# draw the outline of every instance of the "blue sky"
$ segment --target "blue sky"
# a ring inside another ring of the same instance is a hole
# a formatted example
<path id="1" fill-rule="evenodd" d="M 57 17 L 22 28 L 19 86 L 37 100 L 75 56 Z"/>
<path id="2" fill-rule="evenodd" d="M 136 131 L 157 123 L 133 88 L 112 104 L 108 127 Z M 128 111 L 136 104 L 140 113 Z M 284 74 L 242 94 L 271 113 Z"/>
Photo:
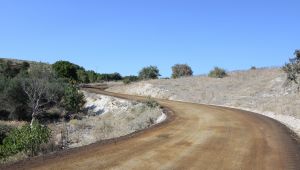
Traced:
<path id="1" fill-rule="evenodd" d="M 154 65 L 158 66 L 163 76 L 169 76 L 171 72 L 170 66 L 179 63 L 187 63 L 193 68 L 195 74 L 207 73 L 212 67 L 219 66 L 228 70 L 247 69 L 253 66 L 281 66 L 291 57 L 295 49 L 300 48 L 300 21 L 299 0 L 177 0 L 55 0 L 48 1 L 34 0 L 0 0 L 0 57 L 23 59 L 52 63 L 58 60 L 67 60 L 99 72 L 119 72 L 123 75 L 136 74 L 143 66 Z"/>

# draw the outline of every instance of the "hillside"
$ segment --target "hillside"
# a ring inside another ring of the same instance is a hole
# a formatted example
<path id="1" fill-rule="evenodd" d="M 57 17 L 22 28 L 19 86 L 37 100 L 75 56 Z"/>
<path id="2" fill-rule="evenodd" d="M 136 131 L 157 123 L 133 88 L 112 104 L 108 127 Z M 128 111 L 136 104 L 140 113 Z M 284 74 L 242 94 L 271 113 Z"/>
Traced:
<path id="1" fill-rule="evenodd" d="M 198 76 L 176 79 L 164 79 L 145 81 L 135 83 L 127 85 L 112 86 L 108 91 L 131 94 L 138 95 L 149 96 L 173 100 L 185 101 L 199 103 L 228 106 L 240 108 L 260 113 L 276 119 L 282 120 L 283 123 L 293 126 L 295 131 L 299 131 L 300 107 L 300 96 L 295 87 L 285 85 L 286 75 L 280 68 L 269 68 L 267 69 L 261 69 L 231 72 L 228 77 L 221 79 L 212 78 L 205 76 Z"/>

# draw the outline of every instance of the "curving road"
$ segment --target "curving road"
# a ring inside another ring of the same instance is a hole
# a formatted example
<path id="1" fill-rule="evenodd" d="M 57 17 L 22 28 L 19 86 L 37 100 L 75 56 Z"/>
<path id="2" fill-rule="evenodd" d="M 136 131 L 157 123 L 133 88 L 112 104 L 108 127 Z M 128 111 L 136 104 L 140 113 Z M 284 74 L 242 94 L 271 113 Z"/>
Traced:
<path id="1" fill-rule="evenodd" d="M 138 169 L 195 169 L 199 170 L 210 169 L 225 169 L 232 170 L 236 169 L 263 170 L 300 170 L 300 146 L 296 139 L 288 129 L 276 121 L 260 115 L 245 111 L 220 107 L 164 100 L 158 100 L 160 104 L 172 110 L 174 114 L 170 114 L 171 119 L 166 123 L 128 138 L 112 142 L 100 143 L 55 154 L 36 158 L 7 167 L 9 169 L 100 169 Z M 128 99 L 139 100 L 144 99 L 141 97 L 111 93 L 93 89 L 85 89 L 91 92 L 109 95 Z"/>

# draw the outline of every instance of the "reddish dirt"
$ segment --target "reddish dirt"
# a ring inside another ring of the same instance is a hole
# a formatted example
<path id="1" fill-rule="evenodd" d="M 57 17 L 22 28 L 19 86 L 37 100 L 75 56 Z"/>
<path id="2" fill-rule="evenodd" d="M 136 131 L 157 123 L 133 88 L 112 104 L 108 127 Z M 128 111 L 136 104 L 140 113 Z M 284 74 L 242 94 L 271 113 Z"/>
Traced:
<path id="1" fill-rule="evenodd" d="M 285 126 L 274 120 L 254 113 L 235 109 L 164 100 L 158 100 L 161 105 L 171 109 L 174 114 L 168 122 L 150 129 L 116 140 L 111 140 L 107 142 L 101 142 L 87 146 L 24 161 L 5 167 L 8 169 L 117 169 L 196 169 L 225 169 L 232 170 L 236 169 L 263 170 L 290 170 L 300 170 L 300 147 L 296 137 Z M 125 95 L 106 92 L 96 89 L 84 89 L 91 92 L 134 100 L 143 100 L 143 97 Z"/>

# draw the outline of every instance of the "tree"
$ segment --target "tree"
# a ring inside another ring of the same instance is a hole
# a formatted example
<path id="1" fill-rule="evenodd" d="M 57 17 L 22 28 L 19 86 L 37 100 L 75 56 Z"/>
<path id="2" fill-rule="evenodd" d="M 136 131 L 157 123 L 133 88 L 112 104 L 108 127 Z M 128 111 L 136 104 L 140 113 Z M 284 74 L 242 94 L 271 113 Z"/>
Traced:
<path id="1" fill-rule="evenodd" d="M 214 69 L 210 71 L 209 76 L 210 77 L 219 78 L 223 78 L 227 76 L 227 74 L 225 70 L 226 69 L 218 68 L 220 67 L 215 67 Z"/>
<path id="2" fill-rule="evenodd" d="M 77 74 L 78 80 L 80 83 L 89 83 L 90 82 L 88 74 L 85 70 L 79 69 L 81 70 L 77 70 Z"/>
<path id="3" fill-rule="evenodd" d="M 50 68 L 44 65 L 40 64 L 35 64 L 37 65 L 32 66 L 29 72 L 27 77 L 23 78 L 21 81 L 22 88 L 28 98 L 28 105 L 31 109 L 32 111 L 31 118 L 32 116 L 31 123 L 31 127 L 33 123 L 33 122 L 37 120 L 37 116 L 41 113 L 53 103 L 57 103 L 61 99 L 62 95 L 63 84 L 59 82 L 57 82 Z"/>
<path id="4" fill-rule="evenodd" d="M 78 79 L 77 74 L 77 70 L 81 68 L 79 66 L 74 64 L 67 61 L 58 61 L 56 62 L 52 65 L 52 67 L 58 77 L 62 78 L 66 78 L 68 79 L 77 81 Z"/>
<path id="5" fill-rule="evenodd" d="M 176 78 L 183 77 L 191 76 L 193 75 L 193 71 L 192 71 L 191 67 L 186 64 L 177 64 L 173 66 L 172 69 L 172 78 Z"/>
<path id="6" fill-rule="evenodd" d="M 115 81 L 122 80 L 123 78 L 120 73 L 114 72 L 116 73 L 106 74 L 108 73 L 104 74 L 98 74 L 98 80 L 103 81 Z"/>
<path id="7" fill-rule="evenodd" d="M 150 79 L 156 79 L 160 76 L 162 76 L 159 73 L 159 69 L 155 66 L 150 66 L 148 67 L 144 67 L 139 73 L 139 79 L 145 80 Z"/>
<path id="8" fill-rule="evenodd" d="M 93 83 L 97 81 L 97 73 L 96 73 L 93 71 L 87 71 L 88 78 L 90 83 Z"/>
<path id="9" fill-rule="evenodd" d="M 28 98 L 26 94 L 23 90 L 22 85 L 22 77 L 26 76 L 23 74 L 21 74 L 12 79 L 8 80 L 8 85 L 7 85 L 5 90 L 4 93 L 6 99 L 5 104 L 6 102 L 6 108 L 10 113 L 8 119 L 15 120 L 26 120 L 30 119 L 30 115 L 28 115 L 28 107 L 27 102 L 28 104 Z"/>
<path id="10" fill-rule="evenodd" d="M 112 73 L 110 79 L 110 81 L 116 81 L 124 79 L 123 78 L 120 73 L 114 72 L 116 73 Z"/>
<path id="11" fill-rule="evenodd" d="M 287 83 L 294 83 L 298 85 L 298 92 L 300 89 L 300 50 L 295 50 L 294 55 L 296 56 L 293 58 L 291 58 L 289 63 L 285 64 L 285 66 L 283 68 L 287 75 Z"/>
<path id="12" fill-rule="evenodd" d="M 68 112 L 72 114 L 73 113 L 78 113 L 82 108 L 85 103 L 85 101 L 83 93 L 79 92 L 79 90 L 76 86 L 72 85 L 70 85 L 66 87 L 65 92 L 63 99 L 63 104 L 65 108 Z"/>

